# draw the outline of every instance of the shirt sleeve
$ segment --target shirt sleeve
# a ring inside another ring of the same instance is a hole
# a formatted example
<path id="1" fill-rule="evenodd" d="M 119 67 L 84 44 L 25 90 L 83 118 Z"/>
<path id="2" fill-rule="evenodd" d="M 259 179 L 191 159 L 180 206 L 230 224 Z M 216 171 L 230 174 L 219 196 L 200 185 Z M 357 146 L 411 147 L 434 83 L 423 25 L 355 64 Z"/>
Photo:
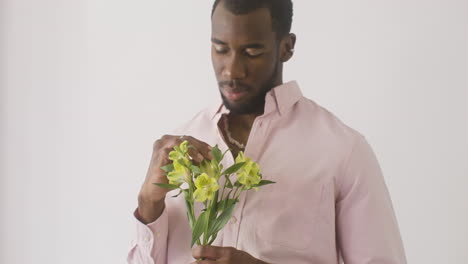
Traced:
<path id="1" fill-rule="evenodd" d="M 137 218 L 138 211 L 136 209 L 134 213 L 136 224 L 136 238 L 132 242 L 131 248 L 128 254 L 127 261 L 130 264 L 167 264 L 167 253 L 168 227 L 168 217 L 167 208 L 165 208 L 158 219 L 151 223 L 146 225 L 140 222 Z"/>
<path id="2" fill-rule="evenodd" d="M 345 264 L 372 264 L 376 263 L 395 264 L 406 264 L 406 259 L 398 225 L 389 193 L 384 180 L 380 166 L 374 153 L 364 136 L 358 135 L 344 168 L 341 179 L 338 184 L 338 193 L 336 207 L 337 240 L 341 256 Z"/>

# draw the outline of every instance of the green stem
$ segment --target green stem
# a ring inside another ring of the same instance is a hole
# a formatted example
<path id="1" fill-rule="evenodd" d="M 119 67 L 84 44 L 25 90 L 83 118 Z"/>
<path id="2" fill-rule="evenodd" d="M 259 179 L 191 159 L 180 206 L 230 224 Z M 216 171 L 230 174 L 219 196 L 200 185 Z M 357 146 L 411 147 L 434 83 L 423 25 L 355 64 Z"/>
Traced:
<path id="1" fill-rule="evenodd" d="M 213 208 L 213 204 L 215 201 L 215 199 L 214 199 L 210 201 L 209 201 L 207 209 L 205 213 L 206 214 L 208 214 L 207 224 L 206 225 L 203 238 L 203 245 L 207 245 L 209 240 L 208 233 L 210 225 L 210 220 Z"/>
<path id="2" fill-rule="evenodd" d="M 217 234 L 215 234 L 211 237 L 213 238 L 209 241 L 208 245 L 211 245 L 213 243 L 217 236 Z"/>
<path id="3" fill-rule="evenodd" d="M 223 199 L 224 191 L 224 190 L 226 187 L 228 181 L 227 178 L 230 176 L 225 175 L 225 179 L 226 179 L 223 187 L 221 195 L 221 201 Z"/>
<path id="4" fill-rule="evenodd" d="M 237 199 L 239 197 L 243 190 L 243 186 L 241 188 L 240 186 L 240 191 L 237 195 L 236 197 L 235 195 L 235 199 Z"/>
<path id="5" fill-rule="evenodd" d="M 194 223 L 194 225 L 196 221 L 194 210 L 193 191 L 194 193 L 194 184 L 192 180 L 190 180 L 188 183 L 189 185 L 189 201 L 191 205 L 191 209 L 189 212 L 189 214 L 191 214 Z M 201 245 L 201 241 L 200 238 L 198 238 L 196 243 L 198 244 L 196 245 Z M 191 177 L 193 180 L 193 175 L 192 173 Z"/>
<path id="6" fill-rule="evenodd" d="M 236 187 L 235 191 L 233 195 L 234 198 L 236 198 L 236 194 L 239 189 L 239 187 Z"/>

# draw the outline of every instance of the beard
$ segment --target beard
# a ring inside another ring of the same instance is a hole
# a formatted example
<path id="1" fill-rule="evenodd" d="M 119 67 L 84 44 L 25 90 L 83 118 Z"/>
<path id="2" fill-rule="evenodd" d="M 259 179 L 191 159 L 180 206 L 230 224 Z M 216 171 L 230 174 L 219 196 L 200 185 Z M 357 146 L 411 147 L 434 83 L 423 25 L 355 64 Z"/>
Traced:
<path id="1" fill-rule="evenodd" d="M 277 78 L 278 64 L 276 62 L 275 68 L 271 76 L 265 83 L 261 84 L 260 89 L 253 97 L 249 98 L 246 102 L 240 103 L 232 103 L 224 96 L 220 88 L 220 92 L 224 106 L 231 111 L 230 113 L 238 115 L 250 114 L 259 113 L 264 111 L 266 94 L 275 86 L 275 82 Z M 246 89 L 251 91 L 253 90 L 250 86 L 239 83 L 235 85 L 246 88 Z M 221 83 L 218 87 L 222 87 Z"/>

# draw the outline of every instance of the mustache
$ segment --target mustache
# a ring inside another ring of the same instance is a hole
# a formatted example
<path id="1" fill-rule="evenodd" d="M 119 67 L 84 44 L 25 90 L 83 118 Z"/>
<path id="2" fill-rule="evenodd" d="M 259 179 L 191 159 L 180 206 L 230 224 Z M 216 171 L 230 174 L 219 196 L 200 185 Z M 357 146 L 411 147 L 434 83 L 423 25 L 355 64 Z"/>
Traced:
<path id="1" fill-rule="evenodd" d="M 222 81 L 218 82 L 219 87 L 229 87 L 231 90 L 238 91 L 252 90 L 251 86 L 240 81 L 232 80 L 228 80 L 230 81 Z"/>

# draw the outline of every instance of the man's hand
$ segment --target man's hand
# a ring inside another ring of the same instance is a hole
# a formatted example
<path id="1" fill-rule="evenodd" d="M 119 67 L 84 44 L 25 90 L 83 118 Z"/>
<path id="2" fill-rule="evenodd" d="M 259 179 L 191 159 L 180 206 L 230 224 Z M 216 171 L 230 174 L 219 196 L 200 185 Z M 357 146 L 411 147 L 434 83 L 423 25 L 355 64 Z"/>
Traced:
<path id="1" fill-rule="evenodd" d="M 194 163 L 197 164 L 204 159 L 211 159 L 213 158 L 210 152 L 211 148 L 208 144 L 190 136 L 183 136 L 165 135 L 153 144 L 153 151 L 146 177 L 146 178 L 141 188 L 138 198 L 138 204 L 137 218 L 145 224 L 155 221 L 162 213 L 165 206 L 164 200 L 166 195 L 170 190 L 154 185 L 154 183 L 162 183 L 166 184 L 169 183 L 164 171 L 160 168 L 172 162 L 168 157 L 174 146 L 181 144 L 185 139 L 195 148 L 189 148 L 188 153 Z"/>
<path id="2" fill-rule="evenodd" d="M 192 249 L 192 256 L 198 260 L 190 264 L 216 264 L 220 263 L 225 264 L 268 264 L 253 257 L 245 251 L 238 250 L 232 247 L 203 246 L 197 246 Z M 205 260 L 199 260 L 203 258 Z"/>

